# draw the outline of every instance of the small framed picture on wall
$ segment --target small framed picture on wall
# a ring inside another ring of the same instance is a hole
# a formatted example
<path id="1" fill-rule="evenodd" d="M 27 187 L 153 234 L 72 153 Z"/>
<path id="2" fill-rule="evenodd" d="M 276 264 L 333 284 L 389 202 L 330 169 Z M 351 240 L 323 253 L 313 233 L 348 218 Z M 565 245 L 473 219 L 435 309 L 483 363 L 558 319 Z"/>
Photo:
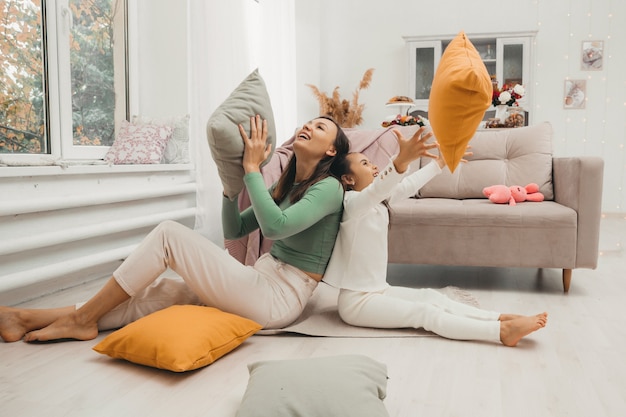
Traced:
<path id="1" fill-rule="evenodd" d="M 584 109 L 586 101 L 586 80 L 565 80 L 564 89 L 564 101 L 563 101 L 565 109 Z"/>
<path id="2" fill-rule="evenodd" d="M 582 41 L 581 60 L 581 70 L 603 70 L 603 41 Z"/>

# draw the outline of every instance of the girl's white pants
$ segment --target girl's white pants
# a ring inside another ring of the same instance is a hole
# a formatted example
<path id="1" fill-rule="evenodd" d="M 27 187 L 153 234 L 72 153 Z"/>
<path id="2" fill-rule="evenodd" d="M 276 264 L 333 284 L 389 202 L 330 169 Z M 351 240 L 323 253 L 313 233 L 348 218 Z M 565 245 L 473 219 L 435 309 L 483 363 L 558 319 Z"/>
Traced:
<path id="1" fill-rule="evenodd" d="M 101 318 L 98 324 L 101 330 L 118 328 L 153 312 L 175 304 L 199 304 L 213 307 L 254 320 L 265 328 L 280 328 L 289 324 L 299 317 L 318 283 L 299 269 L 276 259 L 267 253 L 259 258 L 254 266 L 245 266 L 231 256 L 227 252 L 193 230 L 173 221 L 165 221 L 156 227 L 129 256 L 113 274 L 114 279 L 132 297 Z M 183 278 L 158 278 L 169 267 Z"/>
<path id="2" fill-rule="evenodd" d="M 420 289 L 391 286 L 384 290 L 376 292 L 363 292 L 341 289 L 338 299 L 338 308 L 340 316 L 346 323 L 357 326 L 379 328 L 422 328 L 447 338 L 461 340 L 479 340 L 500 342 L 500 328 L 499 313 L 480 309 L 466 304 L 454 301 L 435 289 Z"/>

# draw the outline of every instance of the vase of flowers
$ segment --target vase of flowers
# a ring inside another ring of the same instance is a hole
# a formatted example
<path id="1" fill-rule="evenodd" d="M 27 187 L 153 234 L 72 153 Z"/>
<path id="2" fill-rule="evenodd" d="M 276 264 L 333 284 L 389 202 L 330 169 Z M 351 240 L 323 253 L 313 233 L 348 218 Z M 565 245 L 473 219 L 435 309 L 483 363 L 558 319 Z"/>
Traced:
<path id="1" fill-rule="evenodd" d="M 504 123 L 504 121 L 506 117 L 508 106 L 504 104 L 500 104 L 495 106 L 495 113 L 494 118 L 497 119 L 500 124 Z"/>
<path id="2" fill-rule="evenodd" d="M 525 90 L 523 86 L 519 84 L 512 85 L 504 84 L 501 89 L 494 85 L 492 99 L 492 104 L 496 109 L 496 113 L 495 117 L 498 118 L 503 125 L 507 116 L 507 112 L 510 107 L 518 107 L 519 105 L 518 101 L 524 96 Z"/>

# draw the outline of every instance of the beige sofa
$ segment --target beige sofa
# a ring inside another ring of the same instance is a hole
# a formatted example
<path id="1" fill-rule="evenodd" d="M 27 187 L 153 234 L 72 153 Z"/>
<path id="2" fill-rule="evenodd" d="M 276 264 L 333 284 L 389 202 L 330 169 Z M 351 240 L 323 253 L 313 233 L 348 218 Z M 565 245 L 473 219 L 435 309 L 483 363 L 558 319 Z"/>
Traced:
<path id="1" fill-rule="evenodd" d="M 552 156 L 552 127 L 546 122 L 529 127 L 478 131 L 470 143 L 473 154 L 452 173 L 447 169 L 423 187 L 416 196 L 391 206 L 389 263 L 499 267 L 559 268 L 563 270 L 563 289 L 569 291 L 573 268 L 593 268 L 597 267 L 603 176 L 603 159 L 591 156 L 557 157 Z M 360 130 L 345 129 L 351 141 L 351 150 L 362 152 L 380 166 L 384 166 L 398 148 L 391 129 Z M 514 206 L 489 202 L 482 194 L 483 187 L 500 184 L 525 186 L 530 183 L 537 183 L 545 197 L 543 202 L 523 202 Z M 252 264 L 260 253 L 267 251 L 271 243 L 257 233 L 241 240 L 225 242 L 227 249 L 243 263 Z M 264 176 L 268 185 L 277 178 L 291 152 L 289 140 L 276 151 L 271 162 L 264 169 Z M 412 135 L 417 126 L 399 128 L 407 136 Z M 431 163 L 429 158 L 414 162 L 413 169 L 418 169 L 422 164 Z M 239 203 L 243 206 L 249 204 L 244 193 Z"/>

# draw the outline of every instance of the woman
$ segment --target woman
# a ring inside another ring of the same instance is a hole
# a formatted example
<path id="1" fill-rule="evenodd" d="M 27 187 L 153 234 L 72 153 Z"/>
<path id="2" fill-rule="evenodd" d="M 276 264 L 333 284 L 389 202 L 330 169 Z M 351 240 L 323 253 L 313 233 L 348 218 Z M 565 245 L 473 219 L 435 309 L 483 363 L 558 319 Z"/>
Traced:
<path id="1" fill-rule="evenodd" d="M 267 123 L 258 116 L 250 119 L 251 131 L 249 138 L 242 126 L 238 128 L 245 145 L 243 160 L 244 178 L 252 206 L 240 213 L 236 200 L 222 198 L 222 219 L 225 237 L 233 240 L 259 228 L 274 243 L 270 253 L 263 255 L 252 267 L 243 265 L 229 255 L 224 250 L 193 231 L 175 222 L 167 221 L 156 227 L 119 267 L 101 290 L 83 305 L 41 310 L 2 307 L 0 311 L 0 335 L 6 343 L 23 339 L 28 342 L 67 339 L 89 340 L 95 338 L 100 330 L 120 327 L 149 313 L 176 303 L 194 303 L 207 305 L 254 320 L 266 328 L 280 328 L 294 321 L 300 314 L 324 273 L 336 238 L 342 211 L 343 188 L 338 180 L 329 174 L 333 159 L 348 152 L 349 142 L 341 128 L 330 118 L 317 118 L 307 123 L 298 131 L 293 145 L 294 155 L 276 184 L 266 190 L 260 171 L 261 164 L 269 156 L 271 149 L 266 145 Z M 169 267 L 184 279 L 184 285 L 156 279 Z"/>
<path id="2" fill-rule="evenodd" d="M 495 341 L 514 347 L 522 337 L 546 325 L 547 317 L 546 312 L 530 317 L 486 311 L 453 301 L 436 290 L 393 287 L 386 282 L 387 256 L 387 234 L 389 222 L 389 214 L 386 199 L 392 201 L 413 195 L 445 166 L 445 160 L 428 152 L 439 145 L 425 143 L 433 134 L 425 134 L 422 126 L 411 139 L 405 140 L 399 131 L 394 130 L 400 149 L 397 157 L 386 166 L 382 173 L 361 153 L 352 153 L 343 158 L 338 158 L 334 166 L 335 173 L 347 189 L 344 199 L 344 213 L 335 247 L 324 281 L 341 289 L 338 301 L 338 308 L 341 318 L 349 324 L 363 327 L 396 328 L 412 327 L 425 329 L 450 339 Z M 403 177 L 411 162 L 421 156 L 437 159 L 413 174 Z"/>

